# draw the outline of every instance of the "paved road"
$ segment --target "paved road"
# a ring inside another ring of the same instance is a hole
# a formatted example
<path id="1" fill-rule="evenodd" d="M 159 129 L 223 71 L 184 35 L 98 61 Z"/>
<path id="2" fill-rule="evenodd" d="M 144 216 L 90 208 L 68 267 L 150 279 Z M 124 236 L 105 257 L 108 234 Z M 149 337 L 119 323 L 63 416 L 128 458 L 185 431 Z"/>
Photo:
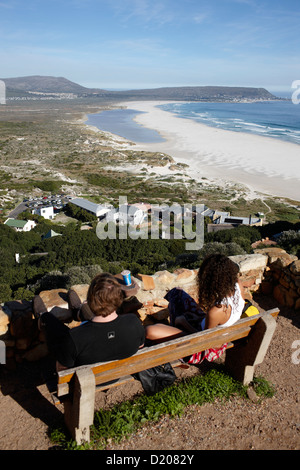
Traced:
<path id="1" fill-rule="evenodd" d="M 28 209 L 25 202 L 23 202 L 19 204 L 14 210 L 9 213 L 8 218 L 15 218 L 22 212 Z"/>

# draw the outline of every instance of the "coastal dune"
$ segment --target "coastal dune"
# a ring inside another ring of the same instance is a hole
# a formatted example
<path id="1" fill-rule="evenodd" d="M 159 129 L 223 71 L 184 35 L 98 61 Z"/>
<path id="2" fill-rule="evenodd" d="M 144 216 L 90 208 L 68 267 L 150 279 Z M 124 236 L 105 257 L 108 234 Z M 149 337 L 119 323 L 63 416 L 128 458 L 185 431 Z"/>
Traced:
<path id="1" fill-rule="evenodd" d="M 173 157 L 175 161 L 185 163 L 189 165 L 188 173 L 195 179 L 210 178 L 221 184 L 225 182 L 239 183 L 248 187 L 250 191 L 264 194 L 289 198 L 300 202 L 300 146 L 274 138 L 264 137 L 246 133 L 229 131 L 207 126 L 189 119 L 180 118 L 157 107 L 165 102 L 140 102 L 121 103 L 128 108 L 144 112 L 135 116 L 135 121 L 142 126 L 155 130 L 164 138 L 164 142 L 136 144 L 134 149 L 165 153 Z"/>

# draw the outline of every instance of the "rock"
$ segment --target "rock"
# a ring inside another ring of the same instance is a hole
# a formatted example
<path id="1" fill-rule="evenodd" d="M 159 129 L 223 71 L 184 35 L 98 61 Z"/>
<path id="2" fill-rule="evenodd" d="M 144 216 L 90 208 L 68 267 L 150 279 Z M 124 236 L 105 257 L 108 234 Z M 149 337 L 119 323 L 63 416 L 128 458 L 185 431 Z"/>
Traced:
<path id="1" fill-rule="evenodd" d="M 30 301 L 22 300 L 12 300 L 14 301 L 9 301 L 5 302 L 3 309 L 4 311 L 8 312 L 8 316 L 9 315 L 13 312 L 28 310 L 32 309 L 31 308 L 31 303 Z"/>
<path id="2" fill-rule="evenodd" d="M 295 303 L 299 296 L 296 291 L 292 290 L 294 289 L 289 289 L 289 290 L 286 296 L 286 305 L 289 307 L 293 307 Z"/>
<path id="3" fill-rule="evenodd" d="M 160 307 L 168 307 L 169 302 L 165 299 L 164 298 L 162 299 L 155 299 L 154 301 L 154 305 Z"/>
<path id="4" fill-rule="evenodd" d="M 250 400 L 255 403 L 259 402 L 259 398 L 256 393 L 254 389 L 252 388 L 254 387 L 248 387 L 247 390 L 247 395 Z"/>
<path id="5" fill-rule="evenodd" d="M 37 361 L 45 357 L 49 354 L 49 351 L 46 343 L 41 343 L 30 349 L 23 355 L 23 359 L 24 359 L 30 362 Z"/>
<path id="6" fill-rule="evenodd" d="M 71 311 L 67 308 L 63 308 L 56 306 L 50 310 L 50 311 L 52 315 L 53 315 L 59 320 L 64 323 L 69 323 L 73 321 L 73 319 Z"/>
<path id="7" fill-rule="evenodd" d="M 174 285 L 173 284 L 175 280 L 175 276 L 171 273 L 167 271 L 158 271 L 153 277 L 155 284 L 155 286 L 159 288 L 163 285 L 170 287 Z"/>
<path id="8" fill-rule="evenodd" d="M 142 281 L 142 289 L 146 290 L 147 291 L 155 289 L 155 284 L 152 276 L 147 275 L 139 274 L 137 279 Z"/>
<path id="9" fill-rule="evenodd" d="M 146 308 L 142 308 L 138 310 L 138 312 L 140 319 L 142 322 L 143 323 L 144 323 L 148 316 L 148 309 Z"/>
<path id="10" fill-rule="evenodd" d="M 10 321 L 10 317 L 7 312 L 5 312 L 0 306 L 0 328 L 2 327 L 6 327 L 6 329 Z"/>
<path id="11" fill-rule="evenodd" d="M 271 268 L 273 266 L 280 269 L 284 268 L 290 265 L 295 259 L 296 258 L 292 255 L 287 254 L 289 253 L 283 253 L 271 264 Z"/>
<path id="12" fill-rule="evenodd" d="M 68 291 L 65 289 L 53 289 L 49 291 L 43 291 L 39 294 L 43 301 L 47 309 L 47 311 L 49 311 L 54 307 L 68 308 L 67 293 Z"/>
<path id="13" fill-rule="evenodd" d="M 156 321 L 160 322 L 163 321 L 167 320 L 169 323 L 169 312 L 168 308 L 164 308 L 166 309 L 162 309 L 158 310 L 152 314 L 152 317 L 154 317 Z"/>
<path id="14" fill-rule="evenodd" d="M 262 281 L 260 288 L 262 293 L 265 295 L 271 295 L 273 291 L 273 286 L 272 282 L 266 281 Z"/>
<path id="15" fill-rule="evenodd" d="M 71 286 L 71 289 L 75 291 L 79 297 L 81 301 L 82 302 L 83 302 L 87 299 L 87 295 L 89 287 L 89 284 L 81 284 L 77 285 Z"/>
<path id="16" fill-rule="evenodd" d="M 278 284 L 278 285 L 274 287 L 273 293 L 273 297 L 282 305 L 285 305 L 286 303 L 286 298 L 288 291 L 282 286 Z"/>
<path id="17" fill-rule="evenodd" d="M 8 325 L 0 325 L 0 336 L 3 335 L 4 335 L 8 332 L 9 328 Z"/>
<path id="18" fill-rule="evenodd" d="M 282 254 L 287 252 L 283 249 L 278 247 L 266 247 L 261 249 L 256 249 L 255 248 L 254 253 L 258 254 L 262 254 L 267 256 L 268 258 L 268 262 L 271 263 L 272 263 L 277 260 L 277 258 Z"/>
<path id="19" fill-rule="evenodd" d="M 38 332 L 36 321 L 33 319 L 31 311 L 23 311 L 21 310 L 17 312 L 13 312 L 11 320 L 9 327 L 11 335 L 16 338 L 20 338 L 29 337 L 32 339 L 33 337 L 37 336 Z"/>
<path id="20" fill-rule="evenodd" d="M 290 279 L 286 276 L 282 276 L 279 281 L 279 283 L 285 287 L 285 288 L 289 289 L 290 285 Z"/>
<path id="21" fill-rule="evenodd" d="M 186 268 L 183 268 L 175 270 L 173 274 L 176 275 L 176 283 L 180 282 L 182 284 L 193 282 L 195 280 L 196 274 L 194 270 L 184 269 Z"/>
<path id="22" fill-rule="evenodd" d="M 25 337 L 23 338 L 17 338 L 16 341 L 15 345 L 16 349 L 21 350 L 27 350 L 30 346 L 32 342 L 32 339 L 29 337 Z"/>
<path id="23" fill-rule="evenodd" d="M 290 265 L 290 270 L 292 273 L 293 274 L 297 276 L 300 276 L 300 260 L 294 260 Z"/>
<path id="24" fill-rule="evenodd" d="M 264 270 L 267 265 L 268 258 L 267 256 L 263 254 L 257 253 L 258 254 L 246 255 L 242 255 L 230 256 L 230 259 L 239 265 L 240 273 L 244 273 L 253 270 Z"/>

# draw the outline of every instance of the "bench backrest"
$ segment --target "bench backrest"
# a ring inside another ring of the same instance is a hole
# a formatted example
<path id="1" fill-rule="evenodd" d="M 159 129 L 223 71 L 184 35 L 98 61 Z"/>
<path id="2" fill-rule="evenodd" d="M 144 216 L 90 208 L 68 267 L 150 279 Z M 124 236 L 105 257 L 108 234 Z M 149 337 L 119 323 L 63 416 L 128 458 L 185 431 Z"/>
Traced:
<path id="1" fill-rule="evenodd" d="M 265 315 L 271 315 L 276 318 L 280 310 L 273 309 L 248 318 L 241 319 L 233 325 L 228 327 L 218 327 L 206 330 L 171 340 L 149 347 L 142 348 L 135 354 L 127 358 L 113 361 L 82 366 L 75 368 L 63 370 L 58 373 L 58 385 L 57 394 L 60 396 L 67 394 L 69 389 L 68 385 L 76 372 L 80 369 L 86 368 L 90 368 L 95 376 L 95 381 L 96 385 L 108 382 L 117 379 L 126 375 L 131 375 L 140 371 L 182 358 L 207 349 L 220 347 L 226 343 L 233 342 L 237 340 L 248 336 L 252 328 L 259 319 Z"/>

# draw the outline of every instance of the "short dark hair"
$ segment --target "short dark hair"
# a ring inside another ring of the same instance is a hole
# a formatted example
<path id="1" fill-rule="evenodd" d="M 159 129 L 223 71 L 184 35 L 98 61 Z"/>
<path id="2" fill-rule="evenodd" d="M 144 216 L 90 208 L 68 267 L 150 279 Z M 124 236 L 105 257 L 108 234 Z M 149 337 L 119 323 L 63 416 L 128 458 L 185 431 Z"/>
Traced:
<path id="1" fill-rule="evenodd" d="M 92 281 L 89 287 L 87 297 L 87 301 L 90 308 L 95 316 L 99 316 L 106 317 L 117 309 L 122 303 L 124 299 L 124 296 L 119 283 L 114 277 L 114 276 L 108 273 L 101 273 L 96 276 Z"/>

